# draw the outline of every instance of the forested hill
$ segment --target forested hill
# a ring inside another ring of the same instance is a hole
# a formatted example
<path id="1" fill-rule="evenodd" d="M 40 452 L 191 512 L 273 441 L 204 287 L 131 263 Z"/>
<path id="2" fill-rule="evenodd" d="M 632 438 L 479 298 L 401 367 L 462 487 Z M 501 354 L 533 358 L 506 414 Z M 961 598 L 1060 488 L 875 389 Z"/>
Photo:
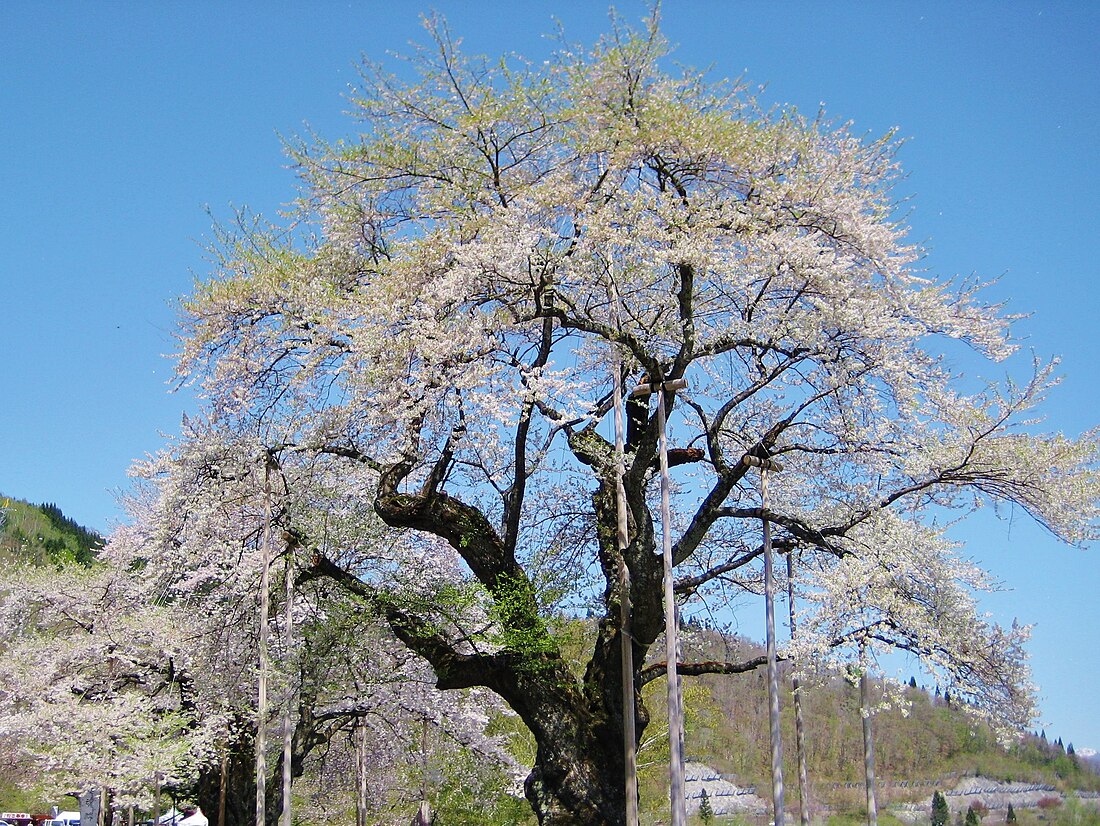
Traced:
<path id="1" fill-rule="evenodd" d="M 40 564 L 48 562 L 72 561 L 89 565 L 103 544 L 103 537 L 66 517 L 55 504 L 32 504 L 25 501 L 0 496 L 0 562 L 15 559 Z"/>
<path id="2" fill-rule="evenodd" d="M 1062 790 L 1100 791 L 1100 779 L 1093 757 L 1076 754 L 1071 742 L 1049 738 L 1041 731 L 1029 734 L 1006 750 L 986 726 L 972 722 L 950 693 L 919 684 L 918 678 L 907 678 L 894 691 L 895 699 L 873 715 L 877 772 L 886 799 L 904 799 L 906 795 L 929 796 L 926 786 L 952 785 L 964 776 L 982 776 L 997 780 L 1048 784 Z M 743 784 L 767 788 L 770 781 L 768 705 L 764 668 L 740 676 L 712 676 L 685 681 L 686 727 L 685 748 L 689 758 L 706 764 Z M 809 774 L 822 797 L 843 807 L 851 786 L 863 779 L 862 725 L 858 688 L 839 674 L 825 673 L 804 682 L 803 706 Z M 762 652 L 756 645 L 710 631 L 686 628 L 687 646 L 698 657 L 744 659 Z M 783 666 L 785 690 L 782 697 L 784 756 L 789 777 L 796 777 L 794 762 L 794 726 L 788 669 Z M 648 704 L 655 718 L 663 717 L 663 698 L 651 683 L 646 692 L 653 691 Z M 874 693 L 881 698 L 882 685 L 875 683 Z"/>

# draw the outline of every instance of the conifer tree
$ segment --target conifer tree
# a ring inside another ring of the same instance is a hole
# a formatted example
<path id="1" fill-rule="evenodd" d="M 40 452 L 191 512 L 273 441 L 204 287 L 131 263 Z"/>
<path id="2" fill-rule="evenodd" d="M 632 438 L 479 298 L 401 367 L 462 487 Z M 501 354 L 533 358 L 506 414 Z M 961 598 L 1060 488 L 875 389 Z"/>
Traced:
<path id="1" fill-rule="evenodd" d="M 699 816 L 705 826 L 709 826 L 714 816 L 714 812 L 706 789 L 704 788 L 701 795 L 699 810 Z"/>
<path id="2" fill-rule="evenodd" d="M 931 809 L 931 826 L 946 826 L 949 818 L 949 810 L 945 798 L 941 792 L 937 790 L 933 795 Z"/>
<path id="3" fill-rule="evenodd" d="M 1008 805 L 1006 816 L 1006 824 L 1012 824 L 1017 822 L 1017 817 L 1012 804 L 1011 801 Z"/>
<path id="4" fill-rule="evenodd" d="M 965 819 L 965 826 L 980 826 L 981 820 L 979 816 L 973 807 L 974 806 L 968 806 Z"/>

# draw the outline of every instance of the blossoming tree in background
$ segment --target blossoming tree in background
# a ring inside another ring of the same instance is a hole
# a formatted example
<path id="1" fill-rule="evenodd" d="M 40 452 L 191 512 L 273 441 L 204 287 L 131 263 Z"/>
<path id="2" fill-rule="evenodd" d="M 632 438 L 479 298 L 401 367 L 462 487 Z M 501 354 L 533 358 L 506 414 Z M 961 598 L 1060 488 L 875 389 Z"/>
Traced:
<path id="1" fill-rule="evenodd" d="M 9 562 L 0 573 L 0 742 L 14 765 L 27 770 L 27 785 L 54 796 L 95 788 L 110 809 L 156 811 L 159 788 L 162 813 L 169 799 L 190 799 L 223 824 L 253 824 L 255 791 L 257 611 L 265 509 L 262 468 L 253 443 L 230 440 L 190 422 L 180 443 L 134 468 L 141 480 L 129 500 L 131 522 L 118 530 L 93 564 L 55 568 Z M 492 799 L 480 808 L 488 816 L 493 800 L 505 800 L 520 770 L 499 739 L 484 733 L 492 717 L 500 728 L 501 705 L 487 690 L 438 697 L 426 667 L 341 588 L 317 579 L 299 582 L 292 606 L 296 645 L 288 650 L 282 625 L 273 622 L 271 705 L 265 725 L 273 746 L 267 774 L 266 820 L 276 822 L 281 806 L 280 716 L 292 720 L 289 774 L 297 780 L 309 768 L 313 786 L 301 795 L 303 812 L 321 820 L 345 816 L 357 786 L 365 791 L 359 807 L 366 823 L 395 807 L 401 820 L 422 794 L 425 761 L 420 744 L 427 739 L 438 752 L 432 765 L 442 780 Z M 362 571 L 372 558 L 376 569 L 402 553 L 416 556 L 430 573 L 403 591 L 409 600 L 454 571 L 456 555 L 444 546 L 404 551 L 396 541 L 363 548 L 377 537 L 376 516 L 363 523 L 352 504 L 327 499 L 321 477 L 296 487 L 310 502 L 287 495 L 288 475 L 275 474 L 280 486 L 271 520 L 279 535 L 274 575 L 299 561 L 283 529 L 289 511 L 316 513 L 317 502 L 324 502 L 323 523 L 339 560 Z M 354 753 L 360 774 L 325 771 L 326 765 L 346 765 Z M 272 617 L 285 617 L 285 599 L 278 593 L 272 601 Z M 470 802 L 445 800 L 452 810 Z M 391 577 L 393 594 L 403 588 Z"/>
<path id="2" fill-rule="evenodd" d="M 135 468 L 144 483 L 134 501 L 133 525 L 115 534 L 106 552 L 113 567 L 130 572 L 146 593 L 184 613 L 201 616 L 191 640 L 205 650 L 202 679 L 216 698 L 233 700 L 235 725 L 220 744 L 232 768 L 224 779 L 214 761 L 206 761 L 194 791 L 211 810 L 224 782 L 229 824 L 253 822 L 247 801 L 255 798 L 254 747 L 262 742 L 257 725 L 268 729 L 272 754 L 266 764 L 266 821 L 276 822 L 282 806 L 282 773 L 299 779 L 313 755 L 355 750 L 374 768 L 359 784 L 373 791 L 363 817 L 411 802 L 400 794 L 409 781 L 401 772 L 422 774 L 413 746 L 428 734 L 470 753 L 482 776 L 506 784 L 517 768 L 498 740 L 484 734 L 489 715 L 499 714 L 499 705 L 488 692 L 439 698 L 431 688 L 423 662 L 414 657 L 348 593 L 325 578 L 297 575 L 289 613 L 282 587 L 270 591 L 271 656 L 270 707 L 256 720 L 257 611 L 264 556 L 270 556 L 272 581 L 285 580 L 287 570 L 310 569 L 310 552 L 299 544 L 294 531 L 316 530 L 330 556 L 364 575 L 386 571 L 400 561 L 427 572 L 408 584 L 389 576 L 388 585 L 395 598 L 421 600 L 428 583 L 455 583 L 455 553 L 439 542 L 410 548 L 399 537 L 380 537 L 377 518 L 346 495 L 341 485 L 316 466 L 281 467 L 256 442 L 229 438 L 196 422 L 188 422 L 184 438 L 171 450 Z M 343 812 L 331 784 L 313 807 L 326 818 Z M 278 748 L 287 719 L 290 723 L 290 765 Z M 286 633 L 287 617 L 296 625 L 292 636 Z"/>
<path id="3" fill-rule="evenodd" d="M 108 789 L 118 806 L 139 806 L 152 810 L 155 780 L 180 786 L 194 781 L 208 759 L 226 719 L 217 706 L 206 704 L 201 718 L 193 713 L 206 692 L 195 680 L 196 659 L 187 641 L 194 628 L 184 620 L 176 621 L 162 607 L 134 605 L 126 576 L 105 568 L 21 566 L 9 561 L 0 578 L 0 634 L 4 640 L 0 669 L 0 740 L 15 763 L 28 769 L 39 788 L 56 797 L 77 790 Z"/>

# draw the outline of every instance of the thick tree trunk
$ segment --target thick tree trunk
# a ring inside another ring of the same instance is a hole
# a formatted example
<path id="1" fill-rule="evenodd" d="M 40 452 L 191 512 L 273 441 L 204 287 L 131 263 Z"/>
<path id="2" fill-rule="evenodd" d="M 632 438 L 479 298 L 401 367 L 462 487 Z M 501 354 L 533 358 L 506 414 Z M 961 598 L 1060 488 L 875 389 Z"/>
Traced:
<path id="1" fill-rule="evenodd" d="M 525 794 L 542 826 L 622 826 L 626 823 L 625 758 L 622 746 L 623 728 L 618 622 L 607 620 L 602 622 L 597 642 L 598 653 L 590 663 L 583 683 L 579 683 L 560 656 L 552 655 L 491 674 L 485 681 L 517 712 L 531 732 L 537 744 L 535 764 L 525 783 Z M 635 727 L 639 737 L 643 732 L 649 717 L 639 699 Z M 441 688 L 456 687 L 443 672 L 438 683 Z"/>
<path id="2" fill-rule="evenodd" d="M 622 826 L 626 823 L 625 778 L 621 742 L 618 738 L 583 737 L 579 740 L 540 744 L 535 765 L 525 784 L 525 793 L 535 812 L 541 826 Z"/>
<path id="3" fill-rule="evenodd" d="M 243 738 L 229 744 L 224 760 L 203 769 L 196 784 L 191 791 L 196 803 L 206 812 L 219 812 L 224 807 L 224 818 L 218 826 L 256 826 L 255 804 L 256 796 L 254 741 L 254 720 L 239 721 L 249 728 L 248 739 Z M 299 705 L 298 719 L 294 732 L 290 775 L 295 779 L 303 775 L 305 761 L 314 748 L 326 742 L 334 728 L 323 731 L 312 714 L 311 698 L 305 695 Z M 282 784 L 277 781 L 283 776 L 283 758 L 280 753 L 266 779 L 265 809 L 264 820 L 268 826 L 278 826 L 283 809 Z"/>

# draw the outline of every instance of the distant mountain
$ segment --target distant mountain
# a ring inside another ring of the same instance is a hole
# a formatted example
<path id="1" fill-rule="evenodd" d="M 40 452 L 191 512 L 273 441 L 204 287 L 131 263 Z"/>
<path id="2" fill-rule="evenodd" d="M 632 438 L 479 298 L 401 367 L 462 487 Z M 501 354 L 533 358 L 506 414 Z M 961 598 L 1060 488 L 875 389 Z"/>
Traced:
<path id="1" fill-rule="evenodd" d="M 1100 754 L 1095 749 L 1089 748 L 1082 748 L 1076 752 L 1077 757 L 1079 762 L 1094 773 L 1100 775 Z"/>
<path id="2" fill-rule="evenodd" d="M 84 527 L 65 515 L 54 503 L 34 504 L 21 500 L 0 496 L 0 561 L 17 560 L 38 564 L 67 561 L 90 565 L 105 542 L 98 533 Z"/>

